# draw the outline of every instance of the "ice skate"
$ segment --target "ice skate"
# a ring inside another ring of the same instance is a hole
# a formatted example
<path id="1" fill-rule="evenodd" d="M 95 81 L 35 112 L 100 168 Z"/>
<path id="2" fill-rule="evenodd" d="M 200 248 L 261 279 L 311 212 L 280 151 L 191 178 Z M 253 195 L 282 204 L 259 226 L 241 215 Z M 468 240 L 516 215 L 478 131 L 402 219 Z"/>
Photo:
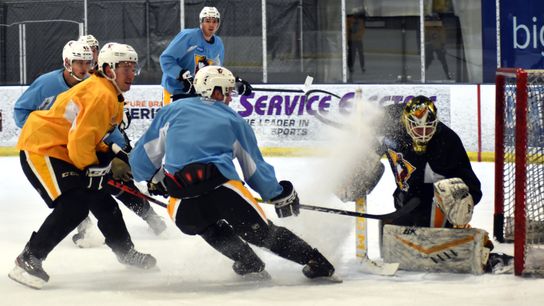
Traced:
<path id="1" fill-rule="evenodd" d="M 245 264 L 239 261 L 234 262 L 232 269 L 245 280 L 252 281 L 260 281 L 272 279 L 270 275 L 265 269 L 265 265 L 259 258 L 259 262 L 255 262 L 250 264 Z"/>
<path id="2" fill-rule="evenodd" d="M 159 235 L 165 231 L 167 227 L 167 226 L 162 217 L 159 216 L 156 212 L 151 209 L 150 208 L 148 212 L 147 213 L 143 218 L 148 224 L 150 228 L 151 228 L 155 235 Z"/>
<path id="3" fill-rule="evenodd" d="M 337 283 L 342 282 L 342 280 L 334 275 L 335 270 L 331 263 L 315 248 L 311 258 L 308 262 L 304 267 L 302 271 L 305 276 L 310 279 L 320 281 L 332 282 Z"/>
<path id="4" fill-rule="evenodd" d="M 156 266 L 156 259 L 152 255 L 143 253 L 137 251 L 132 247 L 130 250 L 123 254 L 116 254 L 119 262 L 125 265 L 147 270 L 152 268 Z"/>
<path id="5" fill-rule="evenodd" d="M 490 253 L 488 261 L 486 267 L 484 268 L 485 272 L 495 274 L 509 274 L 513 273 L 514 267 L 514 257 L 503 253 Z"/>
<path id="6" fill-rule="evenodd" d="M 77 233 L 72 236 L 72 240 L 77 247 L 82 248 L 90 248 L 102 246 L 104 243 L 104 238 L 98 231 L 96 227 L 95 228 L 89 216 L 77 227 Z"/>
<path id="7" fill-rule="evenodd" d="M 43 270 L 42 265 L 42 260 L 37 258 L 29 252 L 27 247 L 25 247 L 25 250 L 16 258 L 15 262 L 15 266 L 12 270 L 8 275 L 11 279 L 23 285 L 36 289 L 40 289 L 47 283 L 49 279 L 49 275 Z"/>

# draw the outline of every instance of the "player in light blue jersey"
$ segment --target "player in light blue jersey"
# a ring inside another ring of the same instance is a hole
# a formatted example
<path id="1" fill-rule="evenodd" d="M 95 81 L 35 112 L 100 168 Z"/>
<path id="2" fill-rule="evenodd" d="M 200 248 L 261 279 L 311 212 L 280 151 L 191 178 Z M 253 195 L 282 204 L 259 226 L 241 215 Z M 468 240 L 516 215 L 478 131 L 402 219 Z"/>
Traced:
<path id="1" fill-rule="evenodd" d="M 67 90 L 87 77 L 89 71 L 92 66 L 92 52 L 87 44 L 75 41 L 70 41 L 63 47 L 63 62 L 64 68 L 47 73 L 37 78 L 19 98 L 15 103 L 14 114 L 15 123 L 20 128 L 22 128 L 30 113 L 36 110 L 46 110 L 50 108 L 54 101 L 57 95 Z"/>
<path id="2" fill-rule="evenodd" d="M 178 33 L 163 52 L 160 57 L 160 64 L 163 72 L 161 84 L 164 89 L 163 104 L 165 105 L 178 98 L 183 97 L 179 95 L 190 95 L 195 93 L 192 87 L 192 79 L 199 69 L 205 66 L 212 65 L 224 65 L 224 46 L 220 37 L 215 35 L 220 25 L 220 12 L 214 7 L 204 7 L 199 14 L 200 28 L 195 28 L 185 29 Z M 172 94 L 176 97 L 171 98 Z"/>
<path id="3" fill-rule="evenodd" d="M 286 228 L 274 225 L 241 180 L 232 159 L 237 158 L 246 183 L 264 199 L 275 205 L 276 212 L 280 218 L 299 214 L 299 200 L 291 181 L 277 181 L 273 167 L 265 162 L 258 147 L 255 135 L 248 123 L 235 111 L 228 106 L 236 84 L 234 75 L 227 69 L 219 66 L 207 66 L 198 71 L 194 80 L 195 91 L 200 97 L 189 97 L 163 107 L 132 151 L 130 162 L 135 181 L 148 181 L 148 189 L 150 194 L 170 195 L 168 213 L 182 232 L 189 235 L 199 235 L 209 244 L 224 255 L 234 261 L 233 269 L 238 275 L 254 274 L 266 277 L 265 265 L 247 243 L 266 248 L 279 256 L 304 265 L 303 272 L 308 278 L 331 277 L 335 268 L 322 254 Z"/>

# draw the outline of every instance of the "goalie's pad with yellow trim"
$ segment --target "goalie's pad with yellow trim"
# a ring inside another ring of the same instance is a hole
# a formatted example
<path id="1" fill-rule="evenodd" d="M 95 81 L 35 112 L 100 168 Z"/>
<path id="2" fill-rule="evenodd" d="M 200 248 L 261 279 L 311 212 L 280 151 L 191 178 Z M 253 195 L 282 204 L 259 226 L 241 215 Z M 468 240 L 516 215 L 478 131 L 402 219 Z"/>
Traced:
<path id="1" fill-rule="evenodd" d="M 411 227 L 391 225 L 385 225 L 383 231 L 383 258 L 386 263 L 396 262 L 400 263 L 399 269 L 413 271 L 465 273 L 482 274 L 484 266 L 487 262 L 490 250 L 484 246 L 488 238 L 488 234 L 485 230 L 473 228 L 463 229 L 433 228 Z"/>

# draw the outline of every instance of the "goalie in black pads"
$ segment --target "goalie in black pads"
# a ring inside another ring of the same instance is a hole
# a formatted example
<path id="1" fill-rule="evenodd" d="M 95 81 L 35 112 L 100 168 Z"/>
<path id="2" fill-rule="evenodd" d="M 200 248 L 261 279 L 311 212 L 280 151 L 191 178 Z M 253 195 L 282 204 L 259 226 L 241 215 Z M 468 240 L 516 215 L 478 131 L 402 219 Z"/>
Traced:
<path id="1" fill-rule="evenodd" d="M 206 66 L 197 72 L 194 81 L 197 97 L 186 98 L 166 106 L 157 114 L 150 127 L 137 143 L 129 159 L 135 181 L 148 181 L 148 191 L 153 194 L 170 195 L 168 212 L 182 232 L 189 235 L 199 235 L 212 247 L 234 261 L 232 268 L 239 275 L 254 275 L 267 277 L 264 264 L 247 243 L 268 249 L 277 255 L 303 265 L 303 273 L 307 278 L 330 277 L 335 272 L 332 264 L 319 252 L 289 230 L 272 223 L 237 174 L 233 161 L 237 157 L 247 184 L 261 195 L 263 199 L 275 204 L 275 208 L 279 218 L 299 214 L 299 199 L 290 181 L 277 181 L 273 167 L 265 162 L 259 150 L 253 130 L 238 113 L 228 106 L 235 87 L 235 77 L 228 69 L 218 66 Z"/>
<path id="2" fill-rule="evenodd" d="M 458 135 L 451 129 L 439 120 L 436 106 L 432 100 L 424 96 L 416 96 L 407 103 L 385 106 L 381 130 L 382 141 L 376 142 L 376 154 L 372 159 L 378 165 L 370 167 L 376 169 L 358 175 L 363 178 L 359 184 L 360 188 L 351 188 L 354 192 L 347 197 L 355 198 L 367 193 L 376 185 L 383 171 L 378 157 L 386 156 L 392 170 L 397 187 L 393 194 L 395 209 L 406 210 L 406 214 L 394 220 L 390 220 L 383 230 L 383 256 L 385 261 L 400 262 L 400 268 L 416 270 L 482 273 L 487 263 L 489 252 L 492 246 L 485 231 L 477 229 L 469 229 L 474 206 L 482 197 L 481 185 L 472 168 L 468 156 Z"/>

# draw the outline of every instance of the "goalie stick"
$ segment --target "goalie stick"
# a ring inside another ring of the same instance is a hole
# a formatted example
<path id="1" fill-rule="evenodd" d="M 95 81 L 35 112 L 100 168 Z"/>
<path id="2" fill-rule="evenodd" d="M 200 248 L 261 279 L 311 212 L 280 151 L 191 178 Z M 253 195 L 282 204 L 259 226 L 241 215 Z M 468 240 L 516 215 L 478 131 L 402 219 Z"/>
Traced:
<path id="1" fill-rule="evenodd" d="M 357 212 L 337 209 L 303 204 L 300 204 L 300 208 L 307 210 L 320 211 L 318 212 L 330 213 L 349 216 L 372 219 L 383 220 L 393 220 L 408 214 L 419 205 L 419 201 L 410 200 L 407 204 L 397 211 L 382 215 L 376 214 L 359 213 Z M 135 196 L 149 201 L 162 207 L 166 208 L 167 204 L 128 186 L 111 179 L 107 181 L 109 185 L 120 190 Z M 273 205 L 270 203 L 265 203 L 262 199 L 256 198 L 257 202 Z"/>
<path id="2" fill-rule="evenodd" d="M 399 267 L 399 263 L 387 263 L 372 261 L 368 256 L 368 224 L 367 219 L 357 218 L 355 223 L 355 248 L 356 257 L 360 259 L 360 263 L 359 270 L 364 273 L 391 276 L 395 274 Z M 356 134 L 359 138 L 361 135 L 363 126 L 361 119 L 363 112 L 363 105 L 362 92 L 361 88 L 356 88 L 354 95 L 354 100 L 355 114 L 359 120 L 356 121 L 354 126 Z M 355 199 L 355 211 L 365 214 L 367 206 L 367 198 L 366 193 Z M 418 204 L 415 200 L 410 203 L 412 205 Z"/>

